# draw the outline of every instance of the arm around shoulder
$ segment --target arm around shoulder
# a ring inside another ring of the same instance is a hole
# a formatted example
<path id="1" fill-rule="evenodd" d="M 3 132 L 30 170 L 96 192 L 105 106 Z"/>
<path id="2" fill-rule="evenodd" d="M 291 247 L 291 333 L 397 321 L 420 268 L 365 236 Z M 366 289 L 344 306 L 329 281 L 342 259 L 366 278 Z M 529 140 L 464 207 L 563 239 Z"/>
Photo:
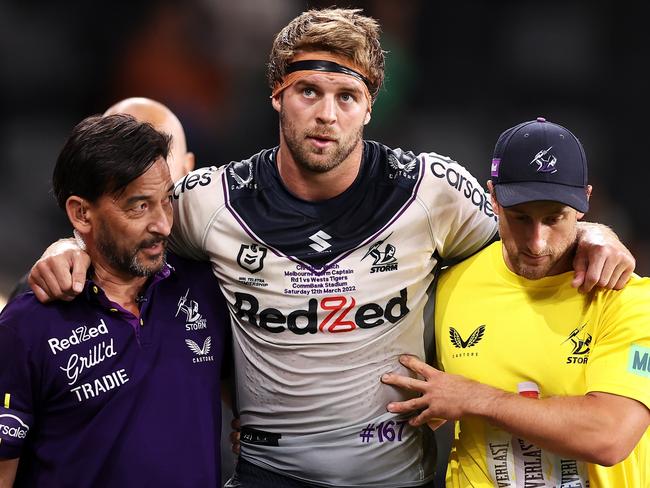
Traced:
<path id="1" fill-rule="evenodd" d="M 49 246 L 41 257 L 33 266 L 28 277 L 28 283 L 38 300 L 44 303 L 53 300 L 73 300 L 83 289 L 87 271 L 90 266 L 90 258 L 74 237 L 57 241 Z"/>

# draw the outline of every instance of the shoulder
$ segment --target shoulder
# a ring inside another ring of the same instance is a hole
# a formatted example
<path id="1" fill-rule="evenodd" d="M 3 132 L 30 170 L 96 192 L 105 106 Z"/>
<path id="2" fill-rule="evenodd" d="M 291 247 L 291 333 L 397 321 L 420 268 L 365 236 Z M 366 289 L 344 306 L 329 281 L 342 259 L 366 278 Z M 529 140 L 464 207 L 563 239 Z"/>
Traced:
<path id="1" fill-rule="evenodd" d="M 36 299 L 33 293 L 30 291 L 19 295 L 7 304 L 0 314 L 0 328 L 10 330 L 24 341 L 29 342 L 29 340 L 44 336 L 64 323 L 68 323 L 75 318 L 78 319 L 82 314 L 84 297 L 77 297 L 72 302 L 58 301 L 42 304 Z"/>
<path id="2" fill-rule="evenodd" d="M 615 308 L 633 306 L 641 310 L 645 310 L 650 315 L 650 278 L 646 277 L 641 277 L 635 274 L 633 274 L 626 286 L 620 290 L 601 290 L 596 293 L 600 293 L 608 306 Z"/>
<path id="3" fill-rule="evenodd" d="M 499 251 L 501 246 L 500 242 L 495 242 L 456 264 L 443 268 L 440 275 L 439 282 L 440 286 L 449 282 L 457 282 L 461 280 L 472 280 L 478 277 L 485 277 L 488 273 L 485 268 L 490 265 L 494 253 Z"/>
<path id="4" fill-rule="evenodd" d="M 205 297 L 214 297 L 216 302 L 222 299 L 217 280 L 213 272 L 211 263 L 208 261 L 202 261 L 184 258 L 173 253 L 168 253 L 167 259 L 168 263 L 173 269 L 173 273 L 168 282 L 171 287 L 180 292 L 185 292 L 186 288 L 190 287 Z"/>
<path id="5" fill-rule="evenodd" d="M 203 282 L 212 283 L 216 283 L 216 279 L 213 273 L 211 263 L 208 261 L 201 261 L 182 257 L 174 253 L 170 252 L 167 256 L 167 262 L 172 268 L 175 275 L 183 279 L 183 281 L 200 279 Z"/>
<path id="6" fill-rule="evenodd" d="M 269 174 L 273 173 L 271 166 L 276 153 L 276 148 L 262 150 L 249 158 L 238 161 L 233 161 L 227 164 L 223 169 L 223 177 L 225 186 L 231 197 L 235 197 L 239 194 L 247 194 L 252 190 L 256 190 L 263 187 L 270 182 Z"/>
<path id="7" fill-rule="evenodd" d="M 218 184 L 218 175 L 223 171 L 223 167 L 211 166 L 197 169 L 189 173 L 175 184 L 173 194 L 173 198 L 176 200 L 189 197 L 197 193 L 203 193 L 203 190 L 214 187 L 214 185 Z"/>

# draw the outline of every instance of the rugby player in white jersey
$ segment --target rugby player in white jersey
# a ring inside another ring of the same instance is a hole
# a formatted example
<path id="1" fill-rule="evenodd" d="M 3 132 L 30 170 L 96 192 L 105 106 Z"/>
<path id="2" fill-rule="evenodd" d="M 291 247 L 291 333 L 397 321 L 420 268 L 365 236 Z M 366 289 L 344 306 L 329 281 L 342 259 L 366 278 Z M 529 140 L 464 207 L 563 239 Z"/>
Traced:
<path id="1" fill-rule="evenodd" d="M 415 154 L 361 138 L 384 77 L 384 55 L 379 42 L 379 24 L 354 9 L 308 10 L 291 21 L 275 38 L 268 71 L 272 106 L 280 114 L 280 145 L 224 166 L 198 169 L 176 184 L 173 249 L 184 256 L 210 260 L 230 307 L 233 328 L 237 399 L 242 428 L 239 482 L 242 487 L 282 486 L 379 487 L 431 486 L 435 457 L 429 429 L 411 428 L 405 417 L 386 412 L 386 403 L 408 399 L 409 395 L 379 382 L 382 373 L 406 372 L 397 359 L 404 352 L 424 356 L 431 338 L 431 295 L 434 275 L 442 260 L 466 257 L 484 247 L 496 234 L 496 219 L 485 191 L 464 168 L 448 158 L 434 153 Z M 597 284 L 622 287 L 632 272 L 634 260 L 612 233 L 600 226 L 582 226 L 575 284 L 588 290 Z M 50 250 L 34 267 L 31 278 L 40 297 L 60 297 L 72 288 L 58 283 L 71 281 L 83 281 L 85 271 L 65 242 Z"/>

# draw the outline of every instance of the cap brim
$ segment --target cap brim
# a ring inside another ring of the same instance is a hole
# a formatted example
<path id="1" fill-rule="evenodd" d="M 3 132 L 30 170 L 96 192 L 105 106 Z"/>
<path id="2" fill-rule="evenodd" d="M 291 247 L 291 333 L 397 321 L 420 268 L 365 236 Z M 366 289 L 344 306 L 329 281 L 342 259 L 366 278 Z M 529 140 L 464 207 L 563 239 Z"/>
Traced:
<path id="1" fill-rule="evenodd" d="M 545 182 L 516 182 L 518 183 L 495 184 L 496 199 L 502 207 L 510 207 L 516 205 L 533 201 L 553 201 L 562 203 L 569 206 L 582 213 L 586 213 L 589 207 L 585 188 Z"/>

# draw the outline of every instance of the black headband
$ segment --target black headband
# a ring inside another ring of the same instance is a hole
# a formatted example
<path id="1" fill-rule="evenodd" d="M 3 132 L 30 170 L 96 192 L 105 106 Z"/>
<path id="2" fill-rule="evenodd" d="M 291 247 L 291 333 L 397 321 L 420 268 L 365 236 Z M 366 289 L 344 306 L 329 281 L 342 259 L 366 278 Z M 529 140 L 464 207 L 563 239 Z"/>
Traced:
<path id="1" fill-rule="evenodd" d="M 305 60 L 294 62 L 288 65 L 286 71 L 287 74 L 297 71 L 307 70 L 316 71 L 340 73 L 352 76 L 362 81 L 365 85 L 369 87 L 369 80 L 356 71 L 334 62 L 322 60 Z"/>

